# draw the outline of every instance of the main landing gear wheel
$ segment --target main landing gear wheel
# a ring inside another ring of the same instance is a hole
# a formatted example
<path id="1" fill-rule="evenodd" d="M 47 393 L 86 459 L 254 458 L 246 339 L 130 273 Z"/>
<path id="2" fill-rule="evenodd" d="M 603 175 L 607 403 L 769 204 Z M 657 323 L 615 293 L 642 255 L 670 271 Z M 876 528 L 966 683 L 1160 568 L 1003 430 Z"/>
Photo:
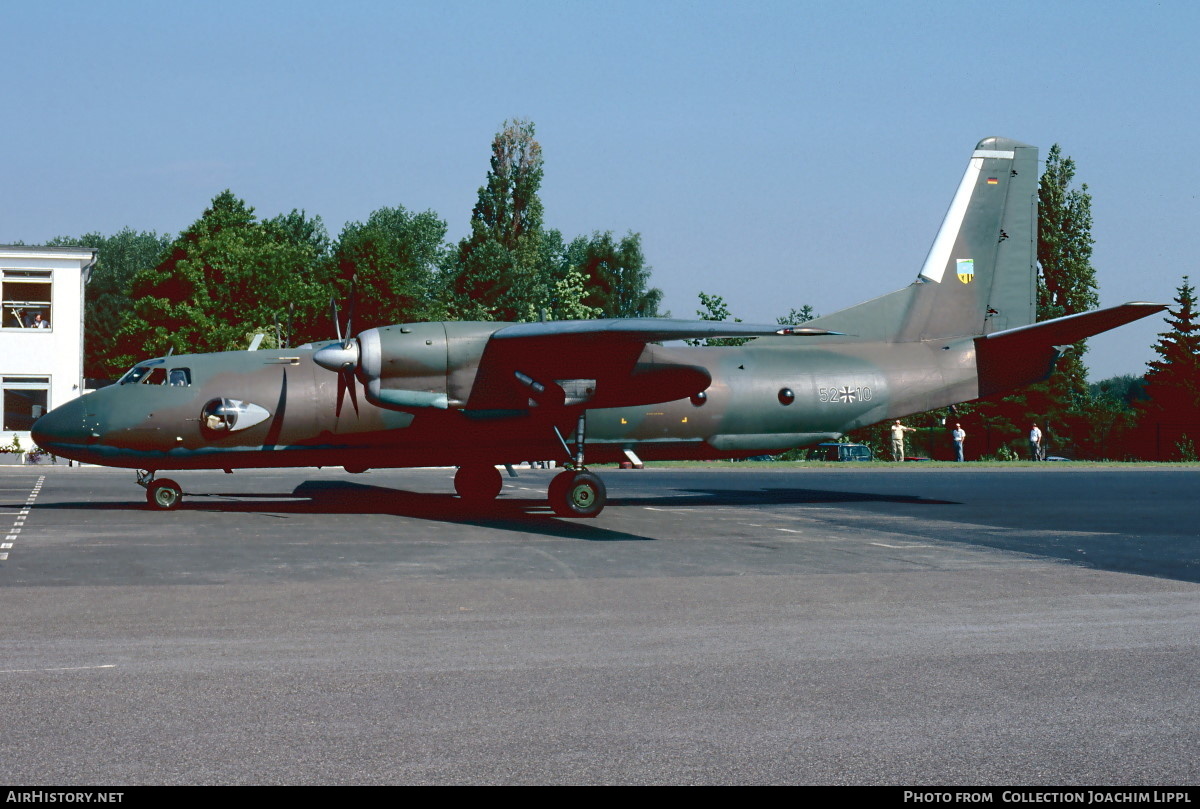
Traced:
<path id="1" fill-rule="evenodd" d="M 182 490 L 176 482 L 170 479 L 163 479 L 153 481 L 147 485 L 146 494 L 147 500 L 151 506 L 161 509 L 168 510 L 176 508 L 182 499 Z"/>
<path id="2" fill-rule="evenodd" d="M 600 514 L 606 503 L 606 489 L 601 479 L 589 472 L 566 471 L 553 478 L 548 489 L 548 498 L 551 506 L 556 515 L 564 517 L 575 517 L 594 518 Z"/>
<path id="3" fill-rule="evenodd" d="M 465 466 L 459 468 L 455 475 L 454 482 L 456 491 L 463 500 L 473 503 L 485 503 L 495 499 L 499 494 L 503 485 L 502 474 L 493 466 Z"/>

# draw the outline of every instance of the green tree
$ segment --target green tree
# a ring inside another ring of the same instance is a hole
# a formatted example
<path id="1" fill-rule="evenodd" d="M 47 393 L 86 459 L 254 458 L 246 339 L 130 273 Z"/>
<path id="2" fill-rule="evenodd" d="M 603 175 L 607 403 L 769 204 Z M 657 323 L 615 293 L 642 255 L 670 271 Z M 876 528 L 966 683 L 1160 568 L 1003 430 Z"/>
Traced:
<path id="1" fill-rule="evenodd" d="M 1096 275 L 1091 260 L 1093 251 L 1091 197 L 1086 184 L 1073 188 L 1076 169 L 1073 159 L 1063 156 L 1059 144 L 1051 146 L 1039 185 L 1038 261 L 1040 266 L 1038 289 L 1038 319 L 1044 320 L 1087 311 L 1099 304 Z M 1031 395 L 1060 441 L 1082 438 L 1097 425 L 1089 412 L 1091 405 L 1086 379 L 1087 370 L 1083 360 L 1087 344 L 1081 341 L 1059 361 L 1050 379 L 1033 387 Z"/>
<path id="2" fill-rule="evenodd" d="M 49 246 L 81 246 L 97 248 L 97 259 L 85 288 L 84 377 L 98 379 L 115 378 L 124 368 L 115 352 L 116 336 L 125 315 L 133 306 L 129 293 L 133 278 L 139 270 L 155 266 L 171 240 L 169 236 L 151 231 L 138 232 L 126 227 L 110 237 L 94 231 L 79 237 L 59 237 L 49 242 Z"/>
<path id="3" fill-rule="evenodd" d="M 742 322 L 741 318 L 733 317 L 723 297 L 716 295 L 710 295 L 702 291 L 698 295 L 702 308 L 697 310 L 696 313 L 699 319 L 713 321 L 725 321 Z M 750 338 L 706 338 L 702 340 L 685 340 L 689 345 L 720 346 L 739 346 L 745 344 Z"/>
<path id="4" fill-rule="evenodd" d="M 1040 266 L 1038 289 L 1038 320 L 1044 320 L 1090 310 L 1098 305 L 1098 288 L 1095 271 L 1091 264 L 1094 240 L 1091 235 L 1092 220 L 1091 199 L 1086 183 L 1078 188 L 1071 188 L 1077 168 L 1072 158 L 1062 156 L 1061 147 L 1056 144 L 1051 147 L 1039 185 L 1039 220 L 1037 258 Z"/>
<path id="5" fill-rule="evenodd" d="M 1148 363 L 1145 392 L 1148 401 L 1138 402 L 1143 422 L 1156 432 L 1156 443 L 1161 450 L 1164 443 L 1178 443 L 1184 431 L 1190 430 L 1195 434 L 1200 412 L 1200 325 L 1197 320 L 1195 289 L 1190 283 L 1189 276 L 1185 276 L 1174 300 L 1177 306 L 1168 310 L 1169 316 L 1164 319 L 1171 330 L 1160 334 L 1154 349 L 1159 358 Z"/>
<path id="6" fill-rule="evenodd" d="M 594 232 L 590 238 L 579 236 L 567 248 L 566 265 L 584 276 L 586 289 L 585 304 L 596 308 L 603 317 L 658 317 L 663 294 L 659 288 L 648 287 L 651 269 L 646 263 L 642 250 L 640 234 L 630 233 L 616 241 L 610 232 Z"/>
<path id="7" fill-rule="evenodd" d="M 318 252 L 311 238 L 297 238 L 297 233 L 274 220 L 257 221 L 252 208 L 226 190 L 213 199 L 210 209 L 169 245 L 158 265 L 136 272 L 131 285 L 132 308 L 126 313 L 117 336 L 119 360 L 125 366 L 148 355 L 161 355 L 171 348 L 178 352 L 204 352 L 243 349 L 247 334 L 272 329 L 277 316 L 290 303 L 295 305 L 298 340 L 309 339 L 329 330 L 326 318 L 319 317 L 329 288 L 320 276 Z"/>
<path id="8" fill-rule="evenodd" d="M 442 319 L 446 314 L 444 305 L 433 295 L 438 267 L 445 259 L 446 224 L 431 211 L 410 214 L 402 205 L 373 212 L 365 223 L 353 222 L 345 226 L 333 251 L 333 261 L 344 298 L 349 280 L 357 276 L 354 330 L 407 322 Z"/>
<path id="9" fill-rule="evenodd" d="M 576 320 L 593 319 L 603 316 L 602 310 L 597 307 L 586 305 L 585 300 L 587 294 L 585 277 L 577 270 L 568 268 L 565 275 L 552 281 L 545 289 L 539 306 L 536 302 L 529 304 L 524 319 L 525 321 L 548 320 Z"/>
<path id="10" fill-rule="evenodd" d="M 535 302 L 539 288 L 544 290 L 551 271 L 545 266 L 546 254 L 543 244 L 543 208 L 538 194 L 543 174 L 542 148 L 534 138 L 534 124 L 528 121 L 507 121 L 493 139 L 490 168 L 472 213 L 471 234 L 460 242 L 455 256 L 447 262 L 444 284 L 450 315 L 462 319 L 519 320 Z"/>
<path id="11" fill-rule="evenodd" d="M 264 225 L 277 229 L 287 240 L 297 244 L 308 244 L 312 249 L 314 255 L 318 260 L 327 257 L 332 246 L 329 235 L 320 216 L 308 217 L 305 211 L 293 209 L 289 214 L 280 214 L 273 218 L 263 221 Z"/>
<path id="12" fill-rule="evenodd" d="M 776 322 L 780 325 L 794 325 L 810 321 L 818 317 L 811 305 L 805 304 L 799 310 L 792 308 L 787 315 L 777 318 Z"/>

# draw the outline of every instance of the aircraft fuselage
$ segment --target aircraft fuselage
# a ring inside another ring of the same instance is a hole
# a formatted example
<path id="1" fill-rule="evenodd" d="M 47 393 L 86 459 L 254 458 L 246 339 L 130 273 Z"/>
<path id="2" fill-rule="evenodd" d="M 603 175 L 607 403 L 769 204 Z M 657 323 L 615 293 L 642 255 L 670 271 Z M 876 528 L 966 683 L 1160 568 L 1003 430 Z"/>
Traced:
<path id="1" fill-rule="evenodd" d="M 457 408 L 392 409 L 371 405 L 357 379 L 356 408 L 348 396 L 337 414 L 338 379 L 314 363 L 312 348 L 174 356 L 162 359 L 158 373 L 98 390 L 60 408 L 39 428 L 39 444 L 59 455 L 84 462 L 149 470 L 305 466 L 343 466 L 354 469 L 432 465 L 501 464 L 536 459 L 566 459 L 553 427 L 570 441 L 579 408 L 557 408 L 544 415 L 535 407 L 520 413 L 474 413 Z M 587 410 L 586 446 L 590 461 L 620 461 L 626 448 L 646 459 L 737 457 L 813 444 L 888 418 L 975 397 L 974 344 L 968 339 L 938 343 L 805 345 L 681 348 L 646 345 L 637 361 L 640 369 L 687 367 L 704 369 L 712 382 L 689 397 L 654 404 Z M 236 423 L 212 429 L 204 408 L 219 400 L 257 406 L 266 416 L 245 428 Z"/>

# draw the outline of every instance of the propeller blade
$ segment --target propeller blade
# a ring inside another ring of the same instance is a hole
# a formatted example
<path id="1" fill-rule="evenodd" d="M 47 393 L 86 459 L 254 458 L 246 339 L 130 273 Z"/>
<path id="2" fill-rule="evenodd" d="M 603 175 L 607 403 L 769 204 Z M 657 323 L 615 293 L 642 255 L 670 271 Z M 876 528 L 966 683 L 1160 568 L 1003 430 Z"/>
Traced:
<path id="1" fill-rule="evenodd" d="M 335 418 L 340 418 L 345 394 L 348 389 L 350 398 L 356 415 L 359 413 L 356 390 L 352 373 L 349 369 L 343 369 L 338 372 L 338 386 L 337 399 L 335 411 Z"/>
<path id="2" fill-rule="evenodd" d="M 352 372 L 347 369 L 344 373 L 347 379 L 347 387 L 349 391 L 352 404 L 356 415 L 359 413 L 359 407 L 357 399 L 356 388 Z"/>
<path id="3" fill-rule="evenodd" d="M 357 275 L 355 274 L 351 280 L 347 324 L 346 323 L 345 336 L 346 341 L 345 347 L 349 348 L 349 343 L 352 338 L 353 332 L 352 326 L 356 305 L 356 289 Z"/>
<path id="4" fill-rule="evenodd" d="M 334 323 L 337 340 L 342 342 L 342 335 L 340 327 L 338 309 L 335 298 L 331 296 L 331 302 L 330 300 L 332 318 Z"/>

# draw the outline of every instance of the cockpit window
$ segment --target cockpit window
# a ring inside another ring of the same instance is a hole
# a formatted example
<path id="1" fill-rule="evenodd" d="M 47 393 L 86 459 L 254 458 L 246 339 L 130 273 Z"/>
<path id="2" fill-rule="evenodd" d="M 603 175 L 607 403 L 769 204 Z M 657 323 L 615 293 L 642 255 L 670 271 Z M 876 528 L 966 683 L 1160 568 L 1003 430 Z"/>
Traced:
<path id="1" fill-rule="evenodd" d="M 167 374 L 164 368 L 152 368 L 149 373 L 143 376 L 139 383 L 149 385 L 162 385 L 166 382 Z"/>
<path id="2" fill-rule="evenodd" d="M 163 367 L 165 360 L 161 358 L 140 363 L 125 374 L 119 381 L 120 385 L 134 384 L 181 386 L 185 387 L 191 385 L 191 374 L 189 368 L 173 368 L 169 370 Z"/>
<path id="3" fill-rule="evenodd" d="M 139 364 L 131 369 L 119 380 L 118 384 L 122 385 L 129 384 L 134 384 L 139 382 L 156 367 L 164 363 L 164 359 L 154 359 Z"/>

